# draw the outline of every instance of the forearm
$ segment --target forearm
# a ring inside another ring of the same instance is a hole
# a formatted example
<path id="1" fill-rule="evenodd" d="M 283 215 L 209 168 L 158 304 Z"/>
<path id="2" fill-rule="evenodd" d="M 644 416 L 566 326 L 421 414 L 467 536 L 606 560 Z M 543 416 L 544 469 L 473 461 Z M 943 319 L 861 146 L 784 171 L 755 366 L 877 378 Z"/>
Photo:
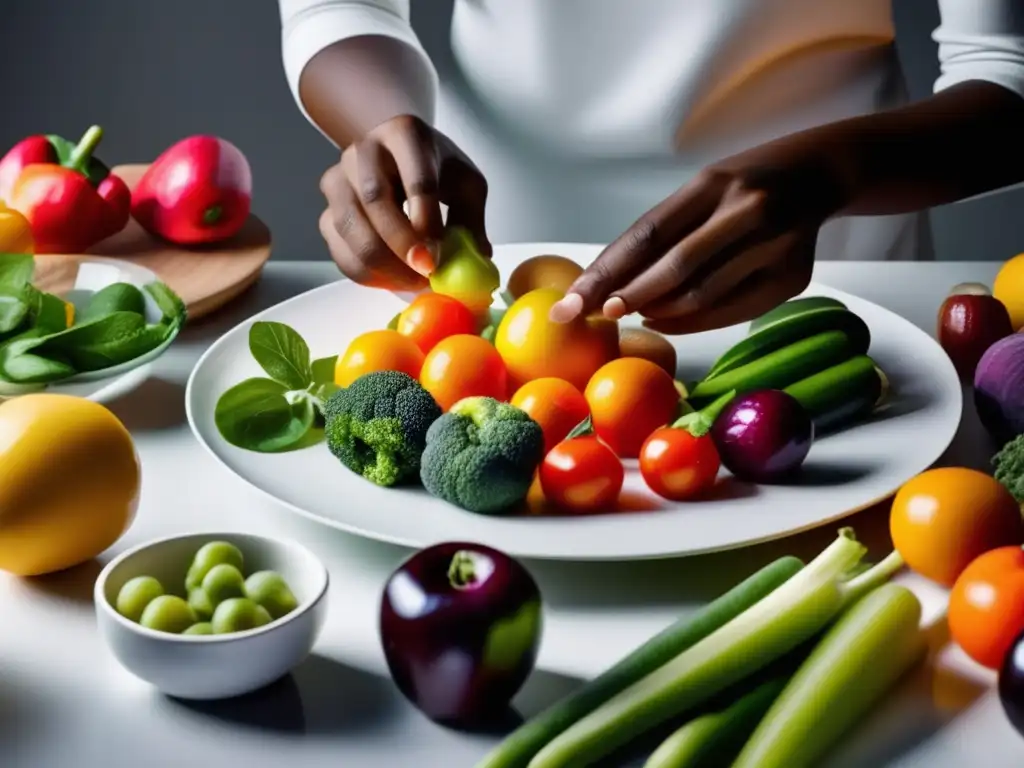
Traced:
<path id="1" fill-rule="evenodd" d="M 310 119 L 330 138 L 342 148 L 355 141 L 370 129 L 397 115 L 412 114 L 430 123 L 432 107 L 421 95 L 430 92 L 433 86 L 430 73 L 424 69 L 420 55 L 402 41 L 377 35 L 345 39 L 328 46 L 315 55 L 305 67 L 299 81 L 299 98 Z"/>

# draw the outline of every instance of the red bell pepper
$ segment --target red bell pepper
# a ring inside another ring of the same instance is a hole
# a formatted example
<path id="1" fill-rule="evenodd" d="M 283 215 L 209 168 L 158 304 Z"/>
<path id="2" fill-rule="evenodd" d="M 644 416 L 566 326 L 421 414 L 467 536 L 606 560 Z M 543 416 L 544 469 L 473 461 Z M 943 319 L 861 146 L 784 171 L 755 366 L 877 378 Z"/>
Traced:
<path id="1" fill-rule="evenodd" d="M 37 253 L 80 253 L 124 228 L 129 218 L 131 194 L 123 180 L 111 173 L 92 153 L 102 137 L 102 129 L 93 125 L 76 145 L 58 136 L 32 136 L 17 144 L 0 162 L 0 197 L 8 206 L 24 215 L 30 223 Z"/>
<path id="2" fill-rule="evenodd" d="M 251 206 L 252 174 L 247 158 L 234 144 L 214 136 L 199 135 L 183 139 L 167 149 L 151 164 L 132 192 L 132 217 L 148 232 L 172 243 L 187 246 L 208 244 L 223 241 L 237 234 L 248 218 Z"/>

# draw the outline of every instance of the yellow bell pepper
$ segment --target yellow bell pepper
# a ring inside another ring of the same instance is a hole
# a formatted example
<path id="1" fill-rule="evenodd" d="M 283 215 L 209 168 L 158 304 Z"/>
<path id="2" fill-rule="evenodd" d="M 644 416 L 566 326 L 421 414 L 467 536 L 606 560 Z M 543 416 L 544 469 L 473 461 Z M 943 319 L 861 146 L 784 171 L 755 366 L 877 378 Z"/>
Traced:
<path id="1" fill-rule="evenodd" d="M 0 253 L 12 253 L 21 254 L 34 252 L 34 242 L 30 225 L 27 219 L 18 211 L 8 208 L 0 201 Z"/>

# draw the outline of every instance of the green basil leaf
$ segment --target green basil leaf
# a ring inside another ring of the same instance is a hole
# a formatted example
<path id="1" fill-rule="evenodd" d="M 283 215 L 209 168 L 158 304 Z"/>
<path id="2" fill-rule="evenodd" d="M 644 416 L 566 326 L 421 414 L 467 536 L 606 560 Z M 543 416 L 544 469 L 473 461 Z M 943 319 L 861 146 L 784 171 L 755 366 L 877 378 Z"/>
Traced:
<path id="1" fill-rule="evenodd" d="M 183 300 L 168 286 L 164 282 L 155 281 L 144 286 L 144 290 L 152 297 L 162 314 L 162 322 L 172 325 L 183 326 L 187 319 L 187 308 Z"/>
<path id="2" fill-rule="evenodd" d="M 75 324 L 81 324 L 121 311 L 133 312 L 141 316 L 145 317 L 145 299 L 142 292 L 132 284 L 120 282 L 110 284 L 93 294 L 80 317 L 75 320 Z"/>
<path id="3" fill-rule="evenodd" d="M 288 391 L 280 382 L 264 378 L 250 378 L 229 389 L 220 396 L 215 408 L 214 419 L 220 434 L 231 444 L 241 448 L 262 452 L 275 452 L 294 446 L 300 442 L 313 425 L 314 409 L 312 400 L 307 397 L 301 397 L 292 402 L 287 399 Z"/>
<path id="4" fill-rule="evenodd" d="M 320 358 L 313 361 L 311 366 L 312 376 L 312 383 L 316 385 L 333 384 L 337 359 L 337 355 L 328 357 Z"/>
<path id="5" fill-rule="evenodd" d="M 290 390 L 302 390 L 310 385 L 313 377 L 308 346 L 301 336 L 293 329 L 282 323 L 261 321 L 253 324 L 249 333 L 249 345 L 251 354 L 269 376 Z"/>
<path id="6" fill-rule="evenodd" d="M 11 295 L 20 295 L 24 288 L 31 283 L 34 272 L 34 257 L 30 254 L 0 254 L 0 292 Z"/>
<path id="7" fill-rule="evenodd" d="M 29 314 L 29 304 L 18 297 L 12 296 L 0 295 L 0 333 L 5 334 L 10 333 L 17 329 L 23 322 Z"/>
<path id="8" fill-rule="evenodd" d="M 29 306 L 30 322 L 33 328 L 41 329 L 44 335 L 64 330 L 68 327 L 68 305 L 63 299 L 53 294 L 42 291 L 31 285 L 27 285 L 21 294 Z"/>
<path id="9" fill-rule="evenodd" d="M 67 361 L 79 371 L 93 371 L 126 362 L 155 347 L 165 339 L 166 330 L 159 326 L 147 326 L 143 317 L 135 312 L 118 311 L 103 317 L 39 338 L 11 344 L 18 354 L 29 352 L 38 356 Z"/>
<path id="10" fill-rule="evenodd" d="M 72 376 L 77 372 L 66 359 L 58 357 L 53 358 L 35 355 L 30 351 L 46 335 L 38 328 L 31 328 L 0 344 L 0 378 L 14 383 L 49 383 Z"/>

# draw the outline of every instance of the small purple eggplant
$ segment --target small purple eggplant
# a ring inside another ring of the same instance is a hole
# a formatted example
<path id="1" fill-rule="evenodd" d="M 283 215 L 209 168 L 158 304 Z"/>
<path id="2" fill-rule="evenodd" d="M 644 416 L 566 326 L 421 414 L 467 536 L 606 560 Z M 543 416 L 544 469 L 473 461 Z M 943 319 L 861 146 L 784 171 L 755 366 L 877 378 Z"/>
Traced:
<path id="1" fill-rule="evenodd" d="M 1024 633 L 1017 638 L 1006 657 L 999 673 L 998 684 L 999 699 L 1010 722 L 1019 734 L 1024 738 Z"/>
<path id="2" fill-rule="evenodd" d="M 487 546 L 450 541 L 429 547 L 411 556 L 393 572 L 385 584 L 380 611 L 380 634 L 385 657 L 393 681 L 410 702 L 435 721 L 457 727 L 482 727 L 506 717 L 509 703 L 534 669 L 542 628 L 542 601 L 538 586 L 527 570 L 515 559 Z"/>
<path id="3" fill-rule="evenodd" d="M 814 438 L 814 426 L 810 416 L 795 398 L 780 390 L 760 390 L 737 396 L 717 418 L 712 429 L 712 435 L 723 464 L 737 479 L 758 483 L 775 483 L 787 480 L 799 470 L 808 454 Z"/>

